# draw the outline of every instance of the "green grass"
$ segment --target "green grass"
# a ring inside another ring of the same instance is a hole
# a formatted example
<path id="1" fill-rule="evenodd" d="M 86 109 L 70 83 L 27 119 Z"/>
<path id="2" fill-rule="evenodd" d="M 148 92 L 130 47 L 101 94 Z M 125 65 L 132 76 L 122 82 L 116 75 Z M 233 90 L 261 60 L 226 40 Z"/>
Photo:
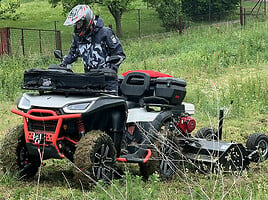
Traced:
<path id="1" fill-rule="evenodd" d="M 181 77 L 187 81 L 187 95 L 185 101 L 195 104 L 196 108 L 195 118 L 197 122 L 197 128 L 208 126 L 217 126 L 218 114 L 218 109 L 223 106 L 229 107 L 230 100 L 234 101 L 233 105 L 224 122 L 224 140 L 231 141 L 245 142 L 248 135 L 254 132 L 261 132 L 268 133 L 268 45 L 268 23 L 267 19 L 252 20 L 251 19 L 243 30 L 238 24 L 221 24 L 214 26 L 203 26 L 187 29 L 181 37 L 177 32 L 151 36 L 138 39 L 122 39 L 127 58 L 120 68 L 119 73 L 129 70 L 138 69 L 151 69 L 170 74 L 176 77 Z M 48 160 L 41 172 L 41 181 L 37 183 L 37 178 L 28 182 L 19 181 L 7 174 L 0 173 L 0 198 L 9 199 L 190 199 L 268 199 L 268 187 L 267 181 L 268 173 L 268 161 L 260 164 L 251 164 L 249 171 L 245 171 L 241 176 L 231 175 L 202 174 L 185 172 L 175 179 L 167 182 L 159 180 L 157 175 L 152 176 L 148 182 L 143 182 L 138 174 L 136 165 L 130 165 L 124 166 L 127 172 L 122 180 L 115 180 L 111 186 L 100 183 L 100 187 L 93 188 L 89 191 L 84 191 L 72 185 L 71 165 L 68 161 Z M 22 122 L 21 118 L 11 113 L 10 109 L 15 108 L 16 100 L 23 92 L 20 88 L 23 77 L 23 71 L 30 68 L 46 68 L 49 64 L 59 62 L 48 55 L 40 56 L 33 52 L 28 58 L 17 57 L 9 58 L 1 58 L 0 67 L 0 141 L 6 130 Z M 22 4 L 25 14 L 24 21 L 10 22 L 10 26 L 40 27 L 53 29 L 53 19 L 64 22 L 64 17 L 56 12 L 47 6 L 43 6 L 37 15 L 36 1 Z M 71 33 L 71 29 L 63 27 L 59 24 L 59 29 L 63 29 L 64 43 L 66 47 L 70 44 L 67 35 Z M 41 19 L 47 12 L 52 17 L 44 24 Z M 82 67 L 81 62 L 76 62 L 73 69 L 78 72 Z M 39 23 L 28 16 L 36 16 Z M 43 1 L 39 1 L 40 5 L 48 5 Z M 29 6 L 33 12 L 28 12 Z M 135 19 L 134 13 L 131 20 Z"/>
<path id="2" fill-rule="evenodd" d="M 42 173 L 40 182 L 33 181 L 27 182 L 20 182 L 6 175 L 0 175 L 0 198 L 15 199 L 131 199 L 133 200 L 148 199 L 196 199 L 267 199 L 267 184 L 266 177 L 261 175 L 267 173 L 268 167 L 262 165 L 252 168 L 250 173 L 245 173 L 240 176 L 220 175 L 210 174 L 206 175 L 202 174 L 186 173 L 182 175 L 174 180 L 167 182 L 160 181 L 158 174 L 154 174 L 147 182 L 142 181 L 141 177 L 136 175 L 127 170 L 123 178 L 119 180 L 114 180 L 110 186 L 104 184 L 100 182 L 99 185 L 89 191 L 81 191 L 81 189 L 76 187 L 72 187 L 72 175 L 68 170 L 68 163 L 64 163 L 46 162 L 47 166 L 42 168 Z"/>

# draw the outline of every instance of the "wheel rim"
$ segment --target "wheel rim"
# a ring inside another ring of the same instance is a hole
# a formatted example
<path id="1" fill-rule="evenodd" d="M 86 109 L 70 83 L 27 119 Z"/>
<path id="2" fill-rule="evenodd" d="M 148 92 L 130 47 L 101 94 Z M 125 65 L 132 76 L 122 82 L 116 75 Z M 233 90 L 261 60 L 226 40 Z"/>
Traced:
<path id="1" fill-rule="evenodd" d="M 95 161 L 93 167 L 93 174 L 96 178 L 98 180 L 102 179 L 105 180 L 109 180 L 112 173 L 112 167 L 113 163 L 112 152 L 107 144 L 102 144 L 98 151 L 95 154 Z"/>
<path id="2" fill-rule="evenodd" d="M 210 140 L 217 140 L 217 135 L 213 134 L 208 134 L 205 138 L 205 139 Z"/>
<path id="3" fill-rule="evenodd" d="M 162 145 L 164 146 L 161 147 L 160 156 L 160 171 L 162 175 L 166 177 L 170 177 L 174 174 L 176 170 L 175 171 L 176 163 L 176 150 L 171 142 L 168 142 Z"/>
<path id="4" fill-rule="evenodd" d="M 161 129 L 161 139 L 159 140 L 162 140 L 159 151 L 160 150 L 159 154 L 160 154 L 159 170 L 161 175 L 166 178 L 171 178 L 175 173 L 178 160 L 178 150 L 177 146 L 174 141 L 174 134 L 170 129 L 170 127 L 172 127 L 170 123 L 167 123 L 163 125 Z"/>
<path id="5" fill-rule="evenodd" d="M 18 162 L 19 170 L 23 171 L 28 165 L 29 167 L 29 157 L 26 147 L 22 146 L 21 148 L 20 146 L 19 153 L 18 159 L 19 158 Z"/>
<path id="6" fill-rule="evenodd" d="M 258 144 L 258 148 L 260 152 L 262 158 L 266 158 L 268 154 L 268 142 L 265 140 L 260 140 Z"/>

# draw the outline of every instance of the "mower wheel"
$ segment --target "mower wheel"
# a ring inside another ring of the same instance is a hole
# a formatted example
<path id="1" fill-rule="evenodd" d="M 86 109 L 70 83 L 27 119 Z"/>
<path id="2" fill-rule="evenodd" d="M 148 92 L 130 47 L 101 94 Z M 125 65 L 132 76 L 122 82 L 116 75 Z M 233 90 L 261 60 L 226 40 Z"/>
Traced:
<path id="1" fill-rule="evenodd" d="M 260 157 L 258 161 L 256 162 L 261 161 L 268 159 L 268 136 L 264 134 L 260 133 L 254 133 L 248 137 L 248 139 L 246 143 L 246 147 L 250 150 L 258 150 L 260 155 Z"/>
<path id="2" fill-rule="evenodd" d="M 196 138 L 200 138 L 210 140 L 218 140 L 217 131 L 217 130 L 207 127 L 204 127 L 200 129 L 196 132 L 195 136 Z"/>
<path id="3" fill-rule="evenodd" d="M 27 179 L 33 177 L 37 172 L 40 165 L 40 160 L 30 156 L 25 144 L 24 130 L 23 125 L 20 125 L 16 127 L 9 130 L 9 131 L 4 138 L 0 148 L 0 158 L 2 167 L 4 172 L 14 175 L 18 176 L 19 179 L 25 178 Z"/>
<path id="4" fill-rule="evenodd" d="M 95 184 L 98 180 L 102 180 L 107 183 L 109 183 L 113 177 L 114 168 L 116 151 L 112 140 L 110 136 L 103 132 L 99 130 L 95 130 L 88 133 L 83 137 L 82 137 L 77 146 L 74 156 L 74 163 L 76 167 L 73 171 L 74 173 L 75 180 L 86 185 L 84 186 L 89 186 L 93 183 Z"/>

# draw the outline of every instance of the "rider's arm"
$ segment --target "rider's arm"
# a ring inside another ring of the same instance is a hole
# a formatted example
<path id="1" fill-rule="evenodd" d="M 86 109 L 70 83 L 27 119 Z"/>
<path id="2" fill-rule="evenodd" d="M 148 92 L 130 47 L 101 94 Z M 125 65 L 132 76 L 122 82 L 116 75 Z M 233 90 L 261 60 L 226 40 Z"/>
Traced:
<path id="1" fill-rule="evenodd" d="M 107 39 L 106 43 L 108 47 L 109 51 L 109 56 L 108 61 L 107 61 L 110 66 L 110 68 L 114 69 L 116 72 L 118 69 L 120 64 L 122 63 L 126 56 L 124 52 L 120 41 L 117 37 L 113 32 L 111 29 L 107 29 Z"/>
<path id="2" fill-rule="evenodd" d="M 79 56 L 78 43 L 75 38 L 75 35 L 72 40 L 71 46 L 68 54 L 64 56 L 62 63 L 63 64 L 65 65 L 70 64 L 76 61 Z"/>

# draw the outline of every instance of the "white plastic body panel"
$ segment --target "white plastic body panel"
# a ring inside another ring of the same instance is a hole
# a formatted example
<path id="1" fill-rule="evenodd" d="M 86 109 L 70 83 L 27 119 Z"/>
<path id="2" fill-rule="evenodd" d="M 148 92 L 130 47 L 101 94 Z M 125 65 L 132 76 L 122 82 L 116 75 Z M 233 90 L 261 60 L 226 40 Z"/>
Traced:
<path id="1" fill-rule="evenodd" d="M 157 116 L 160 113 L 158 112 L 147 112 L 145 108 L 133 108 L 128 110 L 128 114 L 127 123 L 136 122 L 150 122 L 154 121 L 154 120 Z"/>
<path id="2" fill-rule="evenodd" d="M 66 96 L 54 94 L 45 94 L 40 96 L 38 93 L 24 93 L 18 105 L 19 108 L 23 108 L 22 107 L 21 103 L 23 103 L 23 98 L 27 99 L 29 101 L 30 105 L 30 106 L 34 106 L 48 108 L 61 108 L 65 106 L 65 105 L 84 102 L 89 102 L 94 101 L 99 98 L 92 98 L 84 96 Z"/>
<path id="3" fill-rule="evenodd" d="M 195 110 L 195 106 L 193 104 L 184 102 L 182 103 L 185 107 L 185 113 L 186 113 L 190 115 L 194 115 Z"/>

